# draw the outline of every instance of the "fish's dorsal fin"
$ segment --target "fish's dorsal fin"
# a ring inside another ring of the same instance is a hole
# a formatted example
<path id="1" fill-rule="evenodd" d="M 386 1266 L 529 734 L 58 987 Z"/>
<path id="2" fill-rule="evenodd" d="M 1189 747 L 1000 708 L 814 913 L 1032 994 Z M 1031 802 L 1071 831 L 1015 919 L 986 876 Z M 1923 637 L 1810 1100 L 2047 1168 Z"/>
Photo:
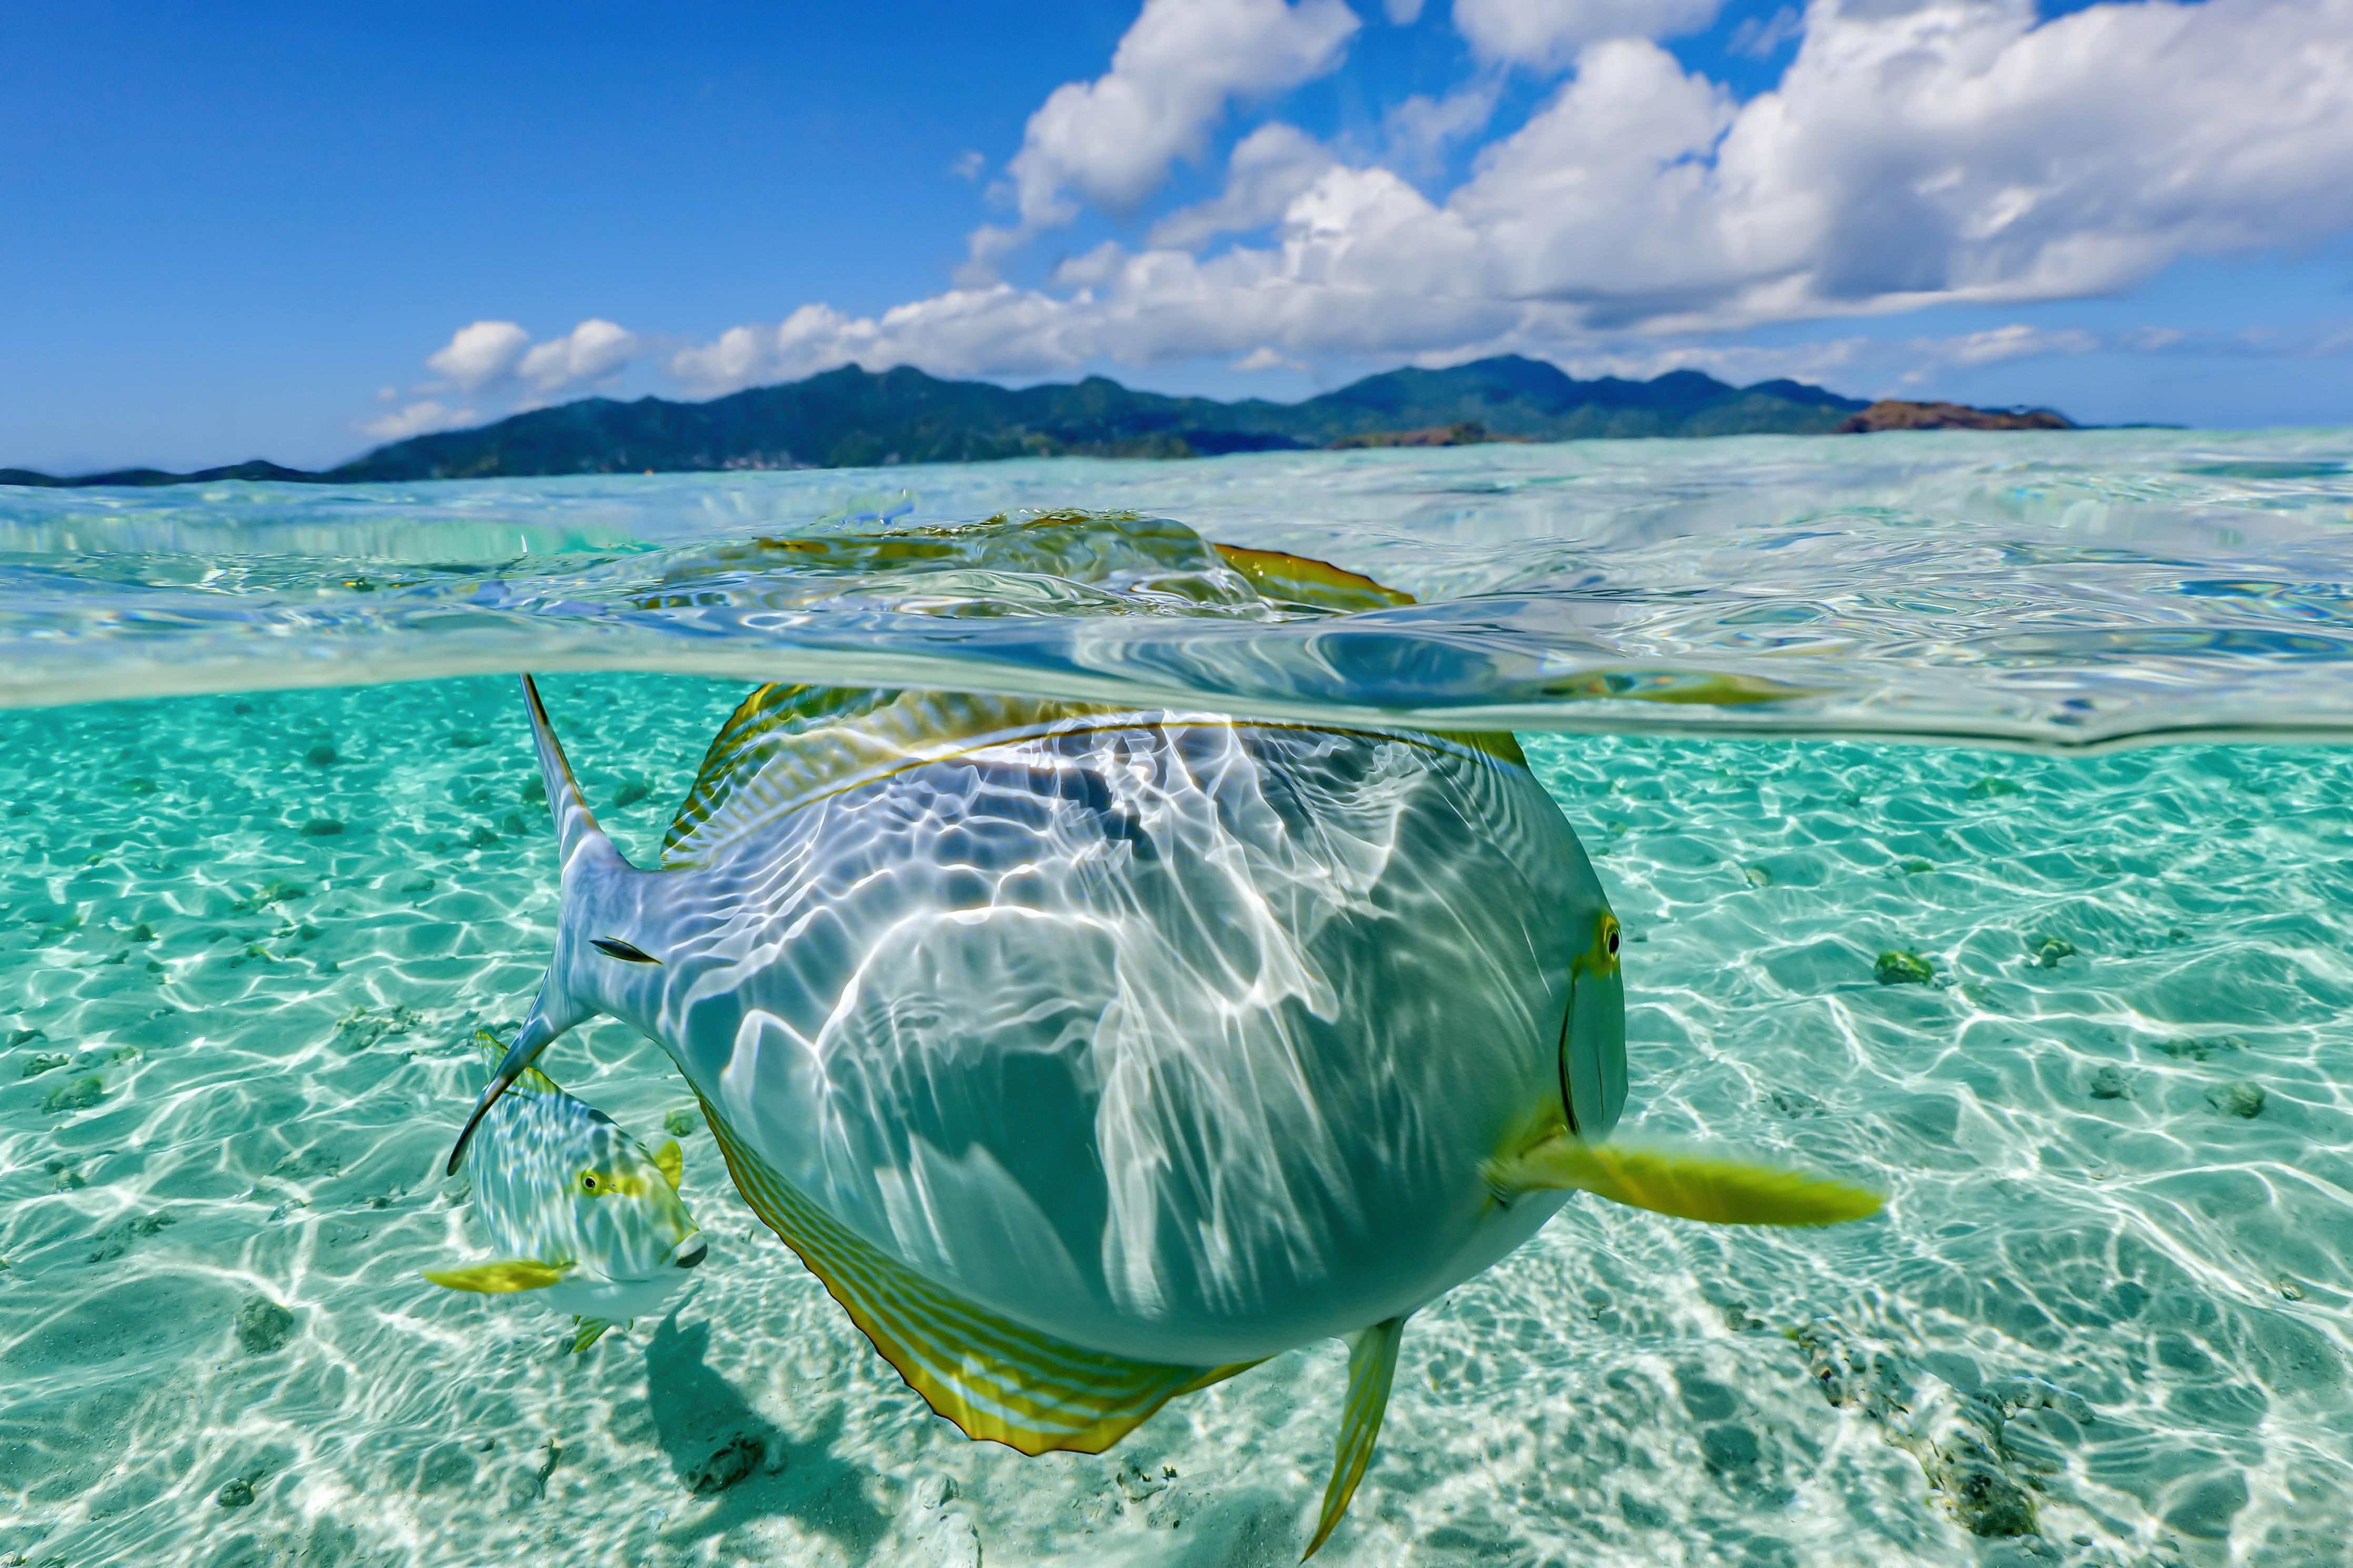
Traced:
<path id="1" fill-rule="evenodd" d="M 702 1109 L 740 1194 L 815 1274 L 878 1351 L 934 1411 L 976 1439 L 996 1440 L 1031 1457 L 1050 1450 L 1101 1453 L 1176 1395 L 1210 1385 L 1256 1363 L 1207 1368 L 1143 1362 L 1081 1348 L 1018 1324 L 918 1275 L 835 1221 L 742 1143 L 719 1110 L 706 1100 Z"/>
<path id="2" fill-rule="evenodd" d="M 452 1269 L 430 1269 L 420 1271 L 427 1280 L 449 1289 L 479 1293 L 511 1293 L 546 1288 L 560 1281 L 567 1268 L 531 1259 L 507 1259 Z"/>
<path id="3" fill-rule="evenodd" d="M 1869 1217 L 1884 1206 L 1883 1195 L 1853 1184 L 1715 1153 L 1590 1142 L 1562 1133 L 1487 1166 L 1489 1183 L 1504 1196 L 1537 1190 L 1581 1190 L 1630 1206 L 1711 1224 L 1796 1226 L 1820 1226 Z"/>
<path id="4" fill-rule="evenodd" d="M 568 864 L 577 846 L 587 838 L 606 837 L 587 805 L 555 732 L 533 679 L 528 673 L 521 678 L 545 793 L 558 837 L 561 863 Z"/>
<path id="5" fill-rule="evenodd" d="M 682 1180 L 683 1155 L 681 1146 L 675 1139 L 666 1138 L 649 1151 L 650 1159 L 674 1192 L 680 1189 Z"/>
<path id="6" fill-rule="evenodd" d="M 1281 605 L 1345 613 L 1406 606 L 1418 603 L 1412 595 L 1386 586 L 1374 579 L 1317 559 L 1276 551 L 1212 542 L 1211 548 L 1263 598 Z"/>
<path id="7" fill-rule="evenodd" d="M 1349 1378 L 1334 1463 L 1316 1531 L 1301 1561 L 1315 1555 L 1345 1513 L 1372 1458 L 1391 1389 L 1405 1317 L 1401 1315 L 1347 1336 L 1349 1350 Z"/>
<path id="8" fill-rule="evenodd" d="M 735 710 L 708 747 L 702 767 L 664 841 L 665 868 L 701 863 L 750 829 L 817 799 L 933 756 L 951 754 L 968 742 L 1040 730 L 1062 721 L 1120 711 L 1105 705 L 1017 696 L 773 684 L 757 689 Z"/>

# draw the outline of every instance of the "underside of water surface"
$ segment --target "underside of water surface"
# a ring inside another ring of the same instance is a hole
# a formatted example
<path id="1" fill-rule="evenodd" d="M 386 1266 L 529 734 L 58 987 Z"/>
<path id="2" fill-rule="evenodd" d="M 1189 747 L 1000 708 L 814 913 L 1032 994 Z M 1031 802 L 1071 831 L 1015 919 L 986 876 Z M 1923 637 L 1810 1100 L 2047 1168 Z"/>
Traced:
<path id="1" fill-rule="evenodd" d="M 649 866 L 713 731 L 759 679 L 1043 691 L 1319 719 L 1515 728 L 1623 921 L 1630 1090 L 1620 1136 L 1725 1146 L 1883 1189 L 1883 1216 L 1816 1231 L 1708 1227 L 1577 1197 L 1528 1245 L 1411 1319 L 1377 1458 L 1320 1563 L 2057 1565 L 2131 1568 L 2340 1561 L 2353 1528 L 2353 751 L 2307 742 L 2353 732 L 2343 598 L 2353 493 L 2343 436 L 2063 437 L 1659 443 L 1122 466 L 1071 462 L 876 475 L 698 476 L 345 491 L 1 495 L 0 762 L 0 1563 L 350 1563 L 1271 1565 L 1295 1562 L 1315 1521 L 1346 1383 L 1343 1347 L 1310 1344 L 1167 1406 L 1106 1455 L 1023 1458 L 936 1419 L 736 1193 L 686 1084 L 659 1047 L 607 1019 L 565 1037 L 540 1065 L 647 1142 L 674 1134 L 710 1256 L 665 1309 L 571 1354 L 572 1322 L 525 1300 L 440 1290 L 418 1271 L 482 1256 L 467 1182 L 441 1166 L 482 1077 L 473 1036 L 523 1017 L 554 941 L 557 855 L 512 670 L 537 668 L 589 801 L 627 855 Z"/>

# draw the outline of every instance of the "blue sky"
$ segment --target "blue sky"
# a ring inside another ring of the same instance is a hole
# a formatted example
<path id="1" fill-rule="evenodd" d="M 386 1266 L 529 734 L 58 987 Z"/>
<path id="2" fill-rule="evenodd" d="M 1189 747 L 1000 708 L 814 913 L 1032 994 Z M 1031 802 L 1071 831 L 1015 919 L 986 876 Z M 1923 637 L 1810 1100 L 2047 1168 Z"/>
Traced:
<path id="1" fill-rule="evenodd" d="M 1137 386 L 1291 398 L 1390 364 L 1529 352 L 1586 374 L 1698 366 L 1738 382 L 1791 374 L 1852 393 L 2054 404 L 2080 418 L 2237 426 L 2353 421 L 2353 0 L 2233 0 L 2033 8 L 2012 0 L 1035 0 L 1022 7 L 575 4 L 558 6 L 10 6 L 0 25 L 0 461 L 68 471 L 122 463 L 332 462 L 385 437 L 589 394 L 708 395 L 855 359 L 1020 383 L 1102 371 Z"/>

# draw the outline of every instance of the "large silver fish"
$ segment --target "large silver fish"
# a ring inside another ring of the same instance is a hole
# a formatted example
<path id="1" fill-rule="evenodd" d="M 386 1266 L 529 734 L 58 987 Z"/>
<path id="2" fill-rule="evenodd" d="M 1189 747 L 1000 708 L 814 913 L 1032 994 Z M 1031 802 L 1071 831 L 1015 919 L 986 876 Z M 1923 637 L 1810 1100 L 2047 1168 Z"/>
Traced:
<path id="1" fill-rule="evenodd" d="M 562 849 L 563 889 L 555 956 L 501 1078 L 594 1014 L 624 1018 L 664 1046 L 700 1096 L 738 1187 L 932 1408 L 970 1434 L 1033 1452 L 1103 1449 L 1167 1401 L 1306 1342 L 1336 1335 L 1350 1343 L 1350 1391 L 1314 1552 L 1338 1520 L 1371 1458 L 1407 1317 L 1525 1241 L 1577 1187 L 1695 1218 L 1814 1224 L 1873 1209 L 1869 1194 L 1731 1163 L 1605 1146 L 1626 1095 L 1619 928 L 1577 840 L 1508 735 L 1447 736 L 1019 699 L 767 686 L 752 694 L 716 737 L 655 871 L 628 866 L 585 805 L 535 689 L 524 689 Z"/>
<path id="2" fill-rule="evenodd" d="M 679 1195 L 683 1153 L 672 1139 L 648 1149 L 594 1107 L 566 1093 L 536 1069 L 524 1069 L 474 1131 L 469 1167 L 475 1213 L 495 1252 L 489 1261 L 424 1271 L 424 1279 L 449 1289 L 482 1293 L 517 1293 L 575 1318 L 574 1352 L 585 1351 L 613 1324 L 654 1311 L 705 1258 L 707 1242 Z M 505 1054 L 486 1030 L 476 1038 L 492 1062 Z"/>

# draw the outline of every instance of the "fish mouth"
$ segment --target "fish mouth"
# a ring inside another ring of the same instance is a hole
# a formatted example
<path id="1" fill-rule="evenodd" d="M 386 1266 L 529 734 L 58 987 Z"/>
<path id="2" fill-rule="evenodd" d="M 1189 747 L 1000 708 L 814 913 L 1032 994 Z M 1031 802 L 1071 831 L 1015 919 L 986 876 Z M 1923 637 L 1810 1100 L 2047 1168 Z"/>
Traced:
<path id="1" fill-rule="evenodd" d="M 670 1265 L 682 1269 L 691 1269 L 703 1261 L 707 1254 L 707 1239 L 702 1232 L 697 1231 L 687 1237 L 673 1249 L 668 1260 Z"/>

